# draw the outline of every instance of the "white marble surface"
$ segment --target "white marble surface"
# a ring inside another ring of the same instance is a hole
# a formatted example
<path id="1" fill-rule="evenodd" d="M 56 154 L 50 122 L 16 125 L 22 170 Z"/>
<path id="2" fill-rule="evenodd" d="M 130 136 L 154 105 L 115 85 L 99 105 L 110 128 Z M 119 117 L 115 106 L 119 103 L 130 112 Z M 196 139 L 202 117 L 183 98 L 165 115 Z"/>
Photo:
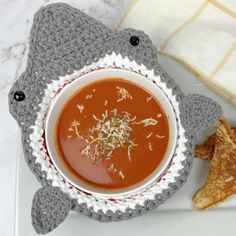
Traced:
<path id="1" fill-rule="evenodd" d="M 59 1 L 43 0 L 1 0 L 0 3 L 0 135 L 0 182 L 1 186 L 0 191 L 0 236 L 14 236 L 14 211 L 15 189 L 15 177 L 17 142 L 17 126 L 15 122 L 8 112 L 8 92 L 14 80 L 16 80 L 24 69 L 26 65 L 29 37 L 29 33 L 34 13 L 42 6 Z M 113 27 L 119 18 L 132 0 L 69 0 L 67 1 L 62 1 L 80 9 L 90 15 L 100 20 L 108 26 Z"/>

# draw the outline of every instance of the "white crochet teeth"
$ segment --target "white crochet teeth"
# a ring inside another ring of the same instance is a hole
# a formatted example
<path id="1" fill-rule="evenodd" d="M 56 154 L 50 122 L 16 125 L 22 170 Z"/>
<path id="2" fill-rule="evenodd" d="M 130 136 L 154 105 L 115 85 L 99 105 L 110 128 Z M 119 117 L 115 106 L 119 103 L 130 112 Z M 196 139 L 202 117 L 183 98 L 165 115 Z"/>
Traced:
<path id="1" fill-rule="evenodd" d="M 142 206 L 146 200 L 155 199 L 155 195 L 162 193 L 163 189 L 168 189 L 168 183 L 175 183 L 176 179 L 179 175 L 179 171 L 184 167 L 181 162 L 187 158 L 183 153 L 186 149 L 185 144 L 187 141 L 184 134 L 185 131 L 180 123 L 179 112 L 179 104 L 172 94 L 172 90 L 166 86 L 165 82 L 161 82 L 160 76 L 154 74 L 154 70 L 149 70 L 143 65 L 138 65 L 135 61 L 131 61 L 126 57 L 124 58 L 120 55 L 113 53 L 111 55 L 107 55 L 103 58 L 102 58 L 97 62 L 85 67 L 78 71 L 74 71 L 72 74 L 61 77 L 57 80 L 52 81 L 45 90 L 44 96 L 40 105 L 41 110 L 37 114 L 37 118 L 33 127 L 33 132 L 30 136 L 30 145 L 34 150 L 33 154 L 36 159 L 36 163 L 41 163 L 41 170 L 47 172 L 47 179 L 52 179 L 52 186 L 57 186 L 64 192 L 69 194 L 69 196 L 77 200 L 79 204 L 86 203 L 88 207 L 93 207 L 95 212 L 101 210 L 105 213 L 109 210 L 114 212 L 118 210 L 125 212 L 128 207 L 134 209 L 137 204 Z M 179 145 L 175 152 L 176 155 L 173 158 L 173 163 L 169 168 L 167 173 L 159 180 L 158 184 L 154 182 L 144 190 L 137 192 L 132 196 L 121 196 L 119 201 L 112 201 L 104 197 L 103 198 L 93 195 L 88 195 L 78 190 L 62 177 L 56 169 L 49 163 L 46 151 L 43 145 L 44 141 L 42 138 L 44 121 L 46 113 L 52 101 L 56 96 L 56 91 L 63 87 L 65 83 L 67 83 L 79 78 L 82 75 L 100 68 L 114 68 L 114 64 L 118 68 L 124 68 L 122 69 L 133 71 L 142 75 L 151 81 L 155 81 L 157 86 L 161 88 L 171 102 L 175 111 L 176 116 L 178 120 L 179 137 L 178 141 Z"/>

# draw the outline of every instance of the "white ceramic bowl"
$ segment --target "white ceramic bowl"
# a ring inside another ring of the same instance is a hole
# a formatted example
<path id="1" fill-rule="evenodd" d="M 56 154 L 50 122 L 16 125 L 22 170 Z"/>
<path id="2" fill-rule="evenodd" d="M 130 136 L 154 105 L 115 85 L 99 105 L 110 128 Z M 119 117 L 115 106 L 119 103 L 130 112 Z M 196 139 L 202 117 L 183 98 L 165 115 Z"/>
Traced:
<path id="1" fill-rule="evenodd" d="M 73 185 L 79 189 L 92 194 L 96 194 L 102 197 L 115 197 L 119 195 L 123 195 L 132 194 L 146 187 L 161 176 L 166 170 L 175 150 L 177 138 L 177 127 L 175 114 L 172 106 L 163 91 L 156 86 L 149 80 L 145 77 L 134 72 L 122 69 L 110 68 L 108 69 L 102 69 L 91 72 L 80 77 L 64 87 L 52 102 L 49 110 L 47 114 L 45 126 L 46 143 L 50 158 L 57 169 L 65 179 L 66 179 Z M 55 139 L 56 126 L 58 118 L 64 105 L 72 95 L 79 91 L 82 88 L 87 85 L 96 81 L 105 79 L 108 78 L 122 78 L 125 80 L 130 81 L 145 89 L 155 97 L 161 104 L 168 118 L 169 130 L 169 141 L 166 153 L 162 161 L 153 173 L 141 182 L 126 188 L 112 190 L 108 190 L 100 188 L 97 188 L 87 184 L 72 174 L 64 164 L 56 148 Z"/>

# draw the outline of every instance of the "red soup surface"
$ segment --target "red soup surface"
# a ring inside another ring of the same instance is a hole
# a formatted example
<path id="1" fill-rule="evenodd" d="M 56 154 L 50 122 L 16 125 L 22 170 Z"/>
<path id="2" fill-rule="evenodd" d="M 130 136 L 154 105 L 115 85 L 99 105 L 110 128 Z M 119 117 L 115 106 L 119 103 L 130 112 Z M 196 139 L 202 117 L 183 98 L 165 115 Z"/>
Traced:
<path id="1" fill-rule="evenodd" d="M 159 165 L 163 159 L 168 146 L 169 136 L 169 129 L 167 117 L 163 109 L 157 100 L 148 92 L 142 88 L 132 83 L 120 78 L 112 78 L 95 82 L 83 88 L 73 95 L 64 106 L 57 122 L 56 137 L 57 148 L 59 153 L 65 164 L 76 177 L 90 185 L 97 187 L 109 189 L 115 189 L 129 187 L 143 180 L 151 174 Z"/>

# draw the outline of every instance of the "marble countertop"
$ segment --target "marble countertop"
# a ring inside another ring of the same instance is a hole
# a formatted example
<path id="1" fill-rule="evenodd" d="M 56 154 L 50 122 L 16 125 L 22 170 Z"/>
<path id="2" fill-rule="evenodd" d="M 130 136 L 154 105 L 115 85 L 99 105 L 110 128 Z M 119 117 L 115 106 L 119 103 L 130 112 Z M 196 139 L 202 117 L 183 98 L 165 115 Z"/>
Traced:
<path id="1" fill-rule="evenodd" d="M 25 70 L 28 48 L 29 38 L 29 34 L 32 23 L 34 13 L 42 6 L 59 1 L 47 0 L 14 0 L 1 0 L 0 4 L 0 83 L 0 132 L 1 136 L 0 141 L 0 181 L 1 185 L 0 192 L 0 235 L 5 236 L 14 236 L 14 218 L 15 186 L 15 180 L 17 141 L 17 135 L 18 131 L 16 121 L 8 114 L 8 92 L 12 84 L 20 75 Z M 111 27 L 114 27 L 120 17 L 131 1 L 132 0 L 70 0 L 66 1 L 63 1 L 83 11 Z"/>

